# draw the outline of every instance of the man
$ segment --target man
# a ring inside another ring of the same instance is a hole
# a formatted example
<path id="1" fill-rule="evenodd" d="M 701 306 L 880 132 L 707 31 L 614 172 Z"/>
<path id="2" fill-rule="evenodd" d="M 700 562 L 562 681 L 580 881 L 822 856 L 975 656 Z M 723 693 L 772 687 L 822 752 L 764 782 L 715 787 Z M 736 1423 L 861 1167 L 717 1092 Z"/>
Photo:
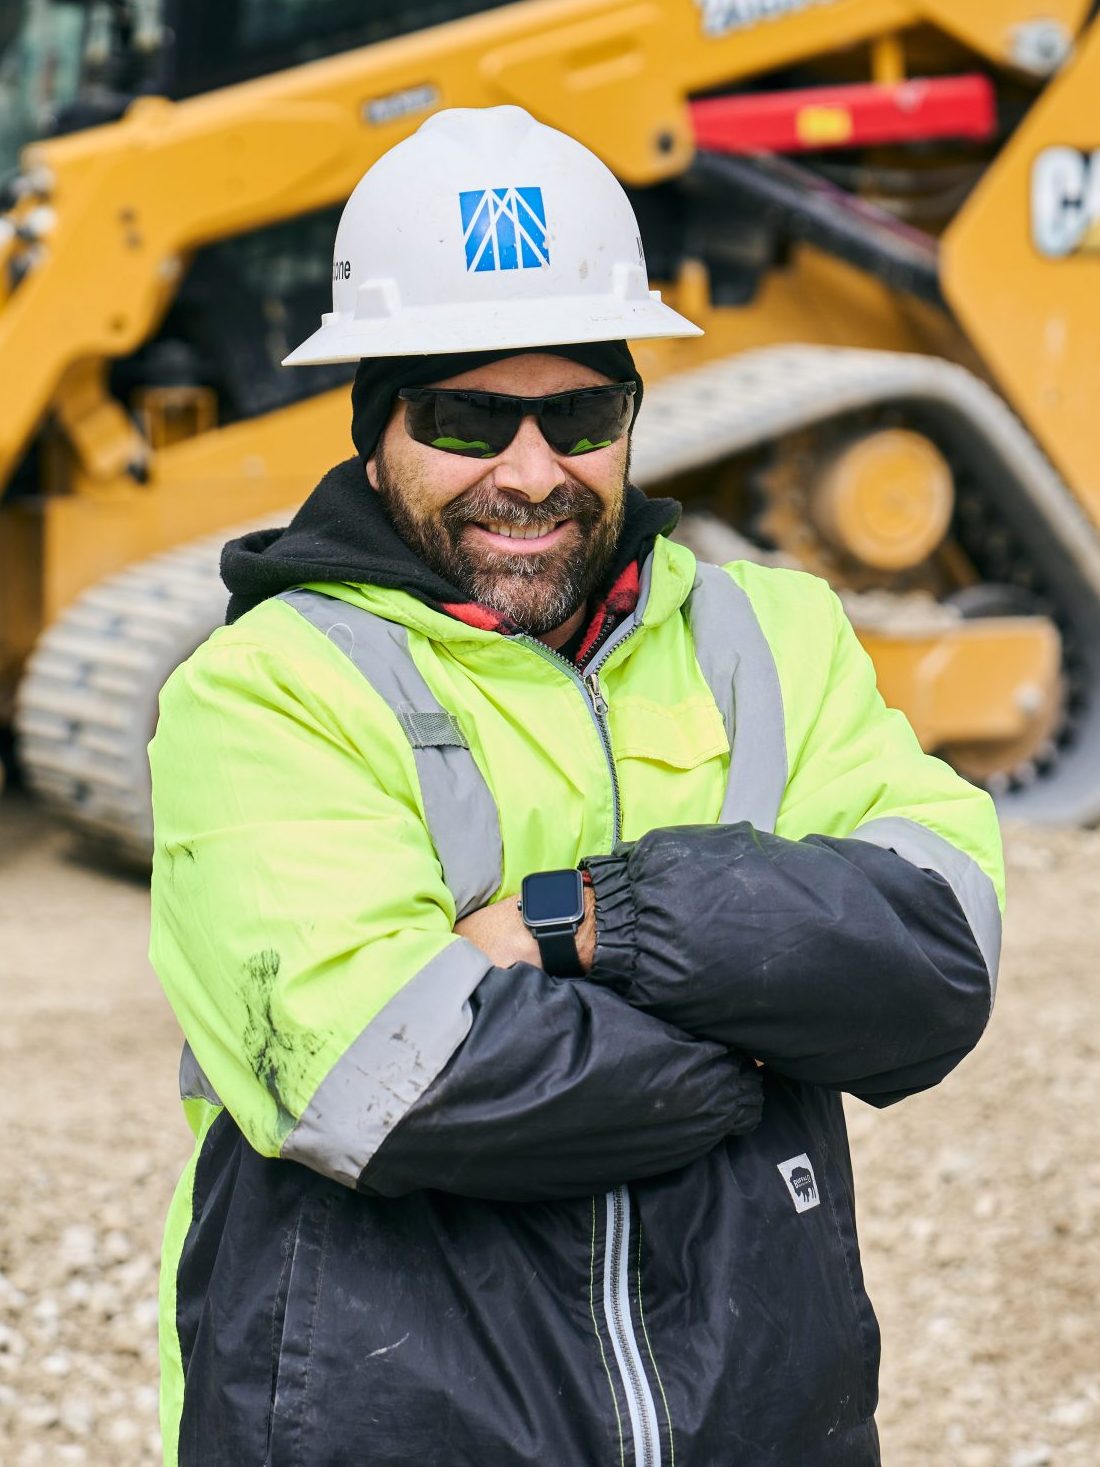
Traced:
<path id="1" fill-rule="evenodd" d="M 748 564 L 707 568 L 666 538 L 677 509 L 627 486 L 629 435 L 643 388 L 622 337 L 695 331 L 648 293 L 634 219 L 620 187 L 590 153 L 514 108 L 440 113 L 370 170 L 348 204 L 337 238 L 333 313 L 291 361 L 362 359 L 352 396 L 356 457 L 328 473 L 287 530 L 250 535 L 226 548 L 231 621 L 169 679 L 152 753 L 156 826 L 152 955 L 187 1037 L 180 1082 L 197 1145 L 167 1223 L 162 1292 L 163 1429 L 169 1464 L 593 1464 L 859 1467 L 876 1462 L 877 1325 L 862 1285 L 840 1091 L 883 1105 L 938 1082 L 977 1041 L 989 1013 L 997 954 L 1001 865 L 991 802 L 919 748 L 904 718 L 881 705 L 872 668 L 824 582 Z"/>

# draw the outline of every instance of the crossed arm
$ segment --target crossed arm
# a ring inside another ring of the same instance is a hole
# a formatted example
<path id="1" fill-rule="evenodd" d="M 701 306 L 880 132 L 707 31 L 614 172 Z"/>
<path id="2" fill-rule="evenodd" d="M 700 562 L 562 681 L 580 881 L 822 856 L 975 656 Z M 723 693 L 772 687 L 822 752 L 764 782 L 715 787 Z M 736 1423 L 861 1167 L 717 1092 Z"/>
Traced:
<path id="1" fill-rule="evenodd" d="M 977 1041 L 989 1015 L 991 978 L 961 905 L 945 878 L 865 840 L 814 837 L 793 841 L 742 825 L 659 828 L 616 855 L 592 859 L 584 979 L 547 977 L 511 899 L 466 917 L 457 929 L 495 964 L 472 995 L 473 1024 L 445 1069 L 401 1119 L 362 1174 L 363 1188 L 392 1195 L 422 1185 L 520 1200 L 567 1195 L 685 1164 L 726 1136 L 753 1129 L 761 1113 L 760 1077 L 749 1055 L 793 1080 L 846 1089 L 879 1106 L 939 1082 Z"/>
<path id="2" fill-rule="evenodd" d="M 991 976 L 960 903 L 945 877 L 866 841 L 815 837 L 793 842 L 743 824 L 656 829 L 622 852 L 588 862 L 595 884 L 586 888 L 586 914 L 577 941 L 586 980 L 690 1034 L 760 1058 L 791 1078 L 842 1088 L 880 1105 L 939 1082 L 979 1039 L 991 1007 Z M 539 954 L 511 899 L 473 913 L 455 927 L 503 968 L 517 962 L 539 966 Z"/>

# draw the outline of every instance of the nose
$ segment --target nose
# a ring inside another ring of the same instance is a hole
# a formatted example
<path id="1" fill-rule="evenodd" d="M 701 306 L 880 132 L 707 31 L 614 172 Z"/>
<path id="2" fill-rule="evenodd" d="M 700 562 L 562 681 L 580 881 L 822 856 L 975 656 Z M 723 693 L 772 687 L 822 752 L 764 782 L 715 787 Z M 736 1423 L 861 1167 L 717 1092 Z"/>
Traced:
<path id="1" fill-rule="evenodd" d="M 499 491 L 520 494 L 533 503 L 541 503 L 563 480 L 564 476 L 552 449 L 543 436 L 537 422 L 532 415 L 524 418 L 515 437 L 499 456 L 493 468 L 492 485 Z"/>

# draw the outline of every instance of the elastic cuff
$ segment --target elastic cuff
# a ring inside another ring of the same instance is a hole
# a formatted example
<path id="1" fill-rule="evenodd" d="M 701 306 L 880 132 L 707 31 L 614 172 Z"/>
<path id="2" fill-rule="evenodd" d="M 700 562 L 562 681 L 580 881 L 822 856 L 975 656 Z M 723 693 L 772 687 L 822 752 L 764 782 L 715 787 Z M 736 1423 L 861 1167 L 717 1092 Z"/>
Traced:
<path id="1" fill-rule="evenodd" d="M 589 979 L 621 992 L 628 987 L 634 976 L 637 961 L 636 918 L 632 891 L 625 855 L 613 855 L 587 859 L 582 866 L 590 873 L 596 901 L 596 947 Z"/>

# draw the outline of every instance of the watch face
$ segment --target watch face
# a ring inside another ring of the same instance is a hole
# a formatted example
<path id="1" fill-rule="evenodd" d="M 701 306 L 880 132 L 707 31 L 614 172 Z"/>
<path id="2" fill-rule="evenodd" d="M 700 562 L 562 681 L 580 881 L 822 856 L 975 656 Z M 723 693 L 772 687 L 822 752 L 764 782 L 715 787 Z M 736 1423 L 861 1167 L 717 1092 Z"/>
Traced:
<path id="1" fill-rule="evenodd" d="M 583 881 L 577 870 L 561 870 L 549 872 L 536 873 L 525 878 L 522 884 L 522 909 L 524 920 L 531 924 L 575 922 L 580 920 L 584 914 Z"/>

